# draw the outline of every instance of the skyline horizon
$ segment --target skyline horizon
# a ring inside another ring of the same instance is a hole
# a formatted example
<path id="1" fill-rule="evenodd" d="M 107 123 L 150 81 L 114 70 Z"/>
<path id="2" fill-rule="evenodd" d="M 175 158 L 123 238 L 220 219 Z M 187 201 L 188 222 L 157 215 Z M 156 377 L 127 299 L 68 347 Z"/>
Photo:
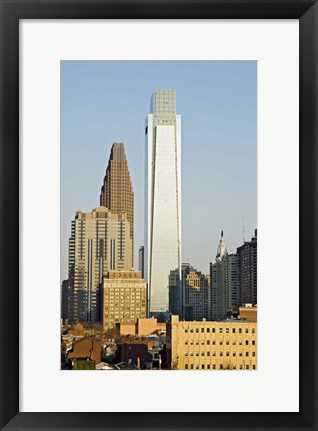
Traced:
<path id="1" fill-rule="evenodd" d="M 254 202 L 254 211 L 249 210 L 248 205 L 245 212 L 241 211 L 236 211 L 235 217 L 231 217 L 228 211 L 224 211 L 224 216 L 218 219 L 218 226 L 213 227 L 211 222 L 210 229 L 211 235 L 202 235 L 202 225 L 197 225 L 198 230 L 194 237 L 188 218 L 193 211 L 192 200 L 201 204 L 206 199 L 201 197 L 199 192 L 195 193 L 198 182 L 198 178 L 194 178 L 194 188 L 188 186 L 191 179 L 191 175 L 187 175 L 189 163 L 193 162 L 193 157 L 189 156 L 184 149 L 185 144 L 188 144 L 187 134 L 184 133 L 188 130 L 187 122 L 185 128 L 183 122 L 182 133 L 181 164 L 182 203 L 181 208 L 182 231 L 181 250 L 181 263 L 188 263 L 199 271 L 205 274 L 209 274 L 209 263 L 214 262 L 220 237 L 220 232 L 224 231 L 224 238 L 229 252 L 235 252 L 238 247 L 244 243 L 243 236 L 245 231 L 245 241 L 250 241 L 257 229 L 256 198 Z M 145 245 L 143 236 L 144 224 L 141 215 L 143 213 L 144 201 L 142 205 L 145 184 L 139 179 L 144 177 L 145 173 L 144 162 L 141 170 L 141 160 L 136 163 L 136 157 L 140 156 L 142 143 L 144 136 L 140 135 L 140 142 L 134 151 L 134 142 L 127 144 L 127 139 L 114 138 L 107 144 L 108 148 L 107 157 L 105 158 L 100 157 L 105 151 L 105 143 L 99 142 L 98 147 L 91 151 L 89 157 L 100 163 L 104 168 L 96 174 L 95 183 L 98 175 L 100 179 L 98 187 L 94 187 L 96 196 L 95 205 L 92 205 L 93 187 L 88 190 L 84 189 L 86 194 L 91 196 L 83 198 L 83 203 L 76 207 L 73 207 L 72 216 L 70 205 L 66 212 L 65 210 L 68 205 L 65 202 L 66 191 L 64 190 L 63 183 L 69 184 L 70 177 L 65 177 L 65 170 L 64 166 L 68 166 L 72 172 L 72 167 L 68 162 L 69 156 L 66 151 L 67 158 L 63 160 L 63 154 L 66 148 L 62 145 L 69 131 L 65 135 L 63 124 L 70 114 L 70 110 L 63 117 L 63 112 L 68 101 L 62 97 L 67 91 L 65 87 L 65 73 L 71 73 L 68 70 L 61 74 L 61 280 L 67 279 L 68 275 L 66 270 L 68 259 L 68 247 L 65 247 L 70 236 L 71 221 L 74 220 L 74 215 L 76 211 L 89 212 L 98 207 L 99 205 L 98 197 L 103 176 L 105 174 L 112 145 L 116 142 L 123 142 L 125 149 L 135 197 L 135 227 L 134 268 L 138 271 L 138 254 L 140 247 Z M 254 130 L 255 135 L 251 142 L 255 144 L 254 152 L 250 142 L 250 149 L 253 157 L 247 152 L 247 160 L 249 163 L 254 156 L 255 163 L 254 170 L 251 169 L 254 174 L 254 181 L 246 181 L 250 188 L 254 190 L 253 194 L 256 195 L 256 122 L 249 127 Z M 181 91 L 177 89 L 177 113 L 189 120 L 187 111 L 178 108 L 179 93 L 181 101 L 185 94 Z M 63 71 L 63 65 L 72 69 L 74 65 L 69 63 L 79 63 L 80 68 L 90 66 L 82 63 L 96 63 L 94 62 L 73 62 L 63 61 L 61 64 L 61 72 Z M 254 85 L 256 82 L 256 65 L 251 62 L 234 61 L 229 63 L 249 63 L 254 75 Z M 156 85 L 152 90 L 159 89 L 174 88 L 177 86 L 163 86 Z M 254 98 L 254 109 L 256 106 L 256 87 L 249 97 Z M 208 250 L 206 245 L 202 248 L 202 241 L 206 241 L 208 236 L 210 238 Z M 222 151 L 219 155 L 221 160 L 227 157 L 230 159 L 230 153 L 225 155 Z M 231 167 L 231 163 L 227 162 L 224 166 L 225 171 Z M 117 115 L 117 123 L 122 123 L 122 117 Z M 225 63 L 223 62 L 207 61 L 198 63 Z M 251 117 L 256 121 L 256 109 Z M 224 184 L 226 184 L 225 190 L 228 191 L 228 185 L 225 179 Z M 233 200 L 237 199 L 237 195 L 233 194 Z M 118 62 L 106 62 L 108 67 L 110 63 L 119 63 Z M 76 122 L 78 126 L 80 123 L 80 117 Z M 190 199 L 184 199 L 185 194 L 189 198 L 190 191 Z M 128 123 L 124 129 L 129 129 Z M 77 174 L 77 179 L 82 176 Z M 149 61 L 145 63 L 157 63 Z M 148 97 L 148 103 L 152 97 Z M 98 141 L 102 141 L 101 135 Z M 130 63 L 141 63 L 139 62 L 127 62 Z M 174 62 L 162 62 L 165 63 L 176 63 Z M 192 62 L 180 62 L 183 63 L 194 63 Z M 215 213 L 219 210 L 217 206 Z M 146 119 L 147 110 L 144 116 Z M 83 123 L 80 128 L 83 130 Z M 224 204 L 221 198 L 220 203 Z M 246 146 L 242 148 L 246 151 Z M 77 199 L 78 203 L 82 199 Z M 132 97 L 128 98 L 131 102 Z M 137 156 L 135 155 L 138 147 Z M 229 218 L 231 222 L 229 227 Z M 205 220 L 204 226 L 207 225 Z M 233 204 L 231 208 L 235 208 Z M 207 207 L 210 210 L 209 204 Z"/>

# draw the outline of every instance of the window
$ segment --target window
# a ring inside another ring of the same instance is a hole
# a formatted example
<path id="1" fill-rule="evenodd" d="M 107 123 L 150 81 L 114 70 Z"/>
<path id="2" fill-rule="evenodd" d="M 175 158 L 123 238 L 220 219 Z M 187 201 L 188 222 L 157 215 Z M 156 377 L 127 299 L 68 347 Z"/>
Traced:
<path id="1" fill-rule="evenodd" d="M 210 333 L 210 328 L 207 328 L 207 333 Z"/>
<path id="2" fill-rule="evenodd" d="M 200 332 L 199 331 L 199 328 L 196 328 L 196 333 Z"/>
<path id="3" fill-rule="evenodd" d="M 212 328 L 212 333 L 215 333 L 215 328 Z"/>
<path id="4" fill-rule="evenodd" d="M 207 364 L 207 369 L 210 369 L 210 364 Z"/>
<path id="5" fill-rule="evenodd" d="M 239 352 L 239 356 L 242 357 L 242 352 Z"/>
<path id="6" fill-rule="evenodd" d="M 204 333 L 204 328 L 201 328 L 201 333 Z"/>
<path id="7" fill-rule="evenodd" d="M 223 369 L 223 364 L 220 364 L 220 369 Z"/>
<path id="8" fill-rule="evenodd" d="M 207 340 L 207 345 L 210 345 L 210 340 Z"/>
<path id="9" fill-rule="evenodd" d="M 246 335 L 247 334 L 249 333 L 248 328 L 245 329 L 245 330 Z"/>
<path id="10" fill-rule="evenodd" d="M 223 345 L 223 341 L 222 340 L 218 343 L 221 345 Z"/>
<path id="11" fill-rule="evenodd" d="M 239 328 L 239 333 L 242 333 L 242 328 Z"/>
<path id="12" fill-rule="evenodd" d="M 205 367 L 203 363 L 201 366 L 201 369 L 204 369 Z"/>
<path id="13" fill-rule="evenodd" d="M 229 328 L 226 328 L 226 333 L 229 333 Z"/>
<path id="14" fill-rule="evenodd" d="M 188 356 L 188 352 L 185 352 L 185 356 Z"/>
<path id="15" fill-rule="evenodd" d="M 255 340 L 252 340 L 252 345 L 255 345 Z"/>
<path id="16" fill-rule="evenodd" d="M 232 328 L 232 333 L 235 333 L 235 328 Z"/>
<path id="17" fill-rule="evenodd" d="M 196 367 L 197 371 L 199 368 L 199 364 L 197 364 Z"/>
<path id="18" fill-rule="evenodd" d="M 201 352 L 201 356 L 204 356 L 204 352 Z"/>
<path id="19" fill-rule="evenodd" d="M 252 328 L 252 333 L 255 333 L 255 328 Z"/>
<path id="20" fill-rule="evenodd" d="M 219 328 L 219 333 L 222 333 L 223 332 L 223 328 Z"/>
<path id="21" fill-rule="evenodd" d="M 249 356 L 249 352 L 246 352 L 246 356 Z"/>
<path id="22" fill-rule="evenodd" d="M 208 356 L 210 356 L 210 352 L 208 350 L 207 355 Z"/>
<path id="23" fill-rule="evenodd" d="M 190 368 L 193 369 L 193 364 L 192 365 L 191 363 Z"/>
<path id="24" fill-rule="evenodd" d="M 226 345 L 229 345 L 229 341 L 226 341 Z"/>
<path id="25" fill-rule="evenodd" d="M 185 369 L 188 369 L 188 364 L 185 364 Z"/>
<path id="26" fill-rule="evenodd" d="M 255 357 L 255 352 L 252 352 L 252 356 Z"/>
<path id="27" fill-rule="evenodd" d="M 246 370 L 249 370 L 249 365 L 246 365 Z"/>
<path id="28" fill-rule="evenodd" d="M 246 340 L 245 343 L 247 346 L 249 344 L 248 340 Z"/>
<path id="29" fill-rule="evenodd" d="M 216 369 L 216 365 L 214 363 L 212 366 L 213 369 Z"/>
<path id="30" fill-rule="evenodd" d="M 223 352 L 221 350 L 220 352 L 220 356 L 223 356 Z"/>
<path id="31" fill-rule="evenodd" d="M 226 356 L 229 356 L 229 352 L 226 352 Z"/>
<path id="32" fill-rule="evenodd" d="M 199 356 L 199 352 L 197 350 L 196 355 L 197 356 Z"/>
<path id="33" fill-rule="evenodd" d="M 240 364 L 239 369 L 242 370 L 242 364 Z"/>
<path id="34" fill-rule="evenodd" d="M 233 352 L 232 355 L 234 358 L 236 356 L 236 352 Z"/>
<path id="35" fill-rule="evenodd" d="M 253 365 L 253 369 L 255 370 L 256 369 L 256 365 Z"/>

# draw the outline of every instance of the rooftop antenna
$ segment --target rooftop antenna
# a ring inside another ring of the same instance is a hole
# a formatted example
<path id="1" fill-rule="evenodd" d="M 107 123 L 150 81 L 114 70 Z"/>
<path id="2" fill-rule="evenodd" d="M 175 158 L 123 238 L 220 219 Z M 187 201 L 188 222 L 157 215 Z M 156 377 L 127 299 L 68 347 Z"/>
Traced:
<path id="1" fill-rule="evenodd" d="M 245 243 L 245 217 L 243 214 L 243 243 Z"/>

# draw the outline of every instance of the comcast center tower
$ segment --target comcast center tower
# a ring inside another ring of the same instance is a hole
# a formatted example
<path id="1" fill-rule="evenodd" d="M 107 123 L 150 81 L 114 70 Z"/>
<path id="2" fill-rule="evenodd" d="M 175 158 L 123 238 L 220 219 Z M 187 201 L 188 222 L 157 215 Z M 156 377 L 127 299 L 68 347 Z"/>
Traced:
<path id="1" fill-rule="evenodd" d="M 148 284 L 149 310 L 151 316 L 159 313 L 168 311 L 168 281 L 170 270 L 181 269 L 181 116 L 176 114 L 176 90 L 156 90 L 151 99 L 151 113 L 147 116 L 145 133 L 146 137 L 145 220 L 145 277 Z"/>

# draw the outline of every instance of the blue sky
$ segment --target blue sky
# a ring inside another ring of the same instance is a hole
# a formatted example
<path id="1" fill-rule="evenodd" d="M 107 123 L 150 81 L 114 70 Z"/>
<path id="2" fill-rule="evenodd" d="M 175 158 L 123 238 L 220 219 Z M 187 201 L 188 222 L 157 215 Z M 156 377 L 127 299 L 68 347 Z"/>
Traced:
<path id="1" fill-rule="evenodd" d="M 199 270 L 208 274 L 209 262 L 215 258 L 221 230 L 223 230 L 228 249 L 234 251 L 243 241 L 243 216 L 245 228 L 245 240 L 251 239 L 257 224 L 257 63 L 253 61 L 61 61 L 61 280 L 67 278 L 68 240 L 70 233 L 71 222 L 77 209 L 88 212 L 99 205 L 99 195 L 113 141 L 124 141 L 135 195 L 135 266 L 138 267 L 138 248 L 143 245 L 144 189 L 144 129 L 146 116 L 150 111 L 150 97 L 155 89 L 175 89 L 177 93 L 177 113 L 182 115 L 182 170 L 182 260 L 190 263 Z"/>

